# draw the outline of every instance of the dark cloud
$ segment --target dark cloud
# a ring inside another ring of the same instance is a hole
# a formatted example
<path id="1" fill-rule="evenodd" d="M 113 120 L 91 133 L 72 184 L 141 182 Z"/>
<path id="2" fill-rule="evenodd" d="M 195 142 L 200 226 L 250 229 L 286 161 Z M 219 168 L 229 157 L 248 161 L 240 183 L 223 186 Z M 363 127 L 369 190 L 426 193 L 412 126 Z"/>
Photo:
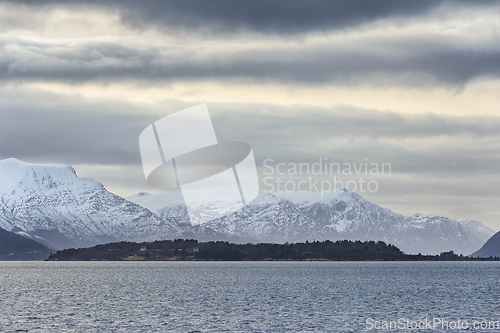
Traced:
<path id="1" fill-rule="evenodd" d="M 4 37 L 0 42 L 0 76 L 4 80 L 62 81 L 71 83 L 94 82 L 114 82 L 118 80 L 148 82 L 152 84 L 159 81 L 172 82 L 179 80 L 224 80 L 316 85 L 327 84 L 350 85 L 399 85 L 424 86 L 440 84 L 460 88 L 477 77 L 500 77 L 500 49 L 489 43 L 470 45 L 467 41 L 446 39 L 431 40 L 415 38 L 409 41 L 386 40 L 381 37 L 377 40 L 373 39 L 363 48 L 354 42 L 342 43 L 283 44 L 254 48 L 250 46 L 232 47 L 229 43 L 226 50 L 201 48 L 196 45 L 187 46 L 173 45 L 162 47 L 135 47 L 125 42 L 88 40 L 68 42 L 46 42 Z"/>
<path id="2" fill-rule="evenodd" d="M 473 2 L 469 1 L 433 0 L 404 1 L 394 0 L 358 0 L 342 1 L 320 0 L 307 1 L 295 0 L 248 0 L 242 1 L 220 0 L 211 1 L 199 0 L 158 0 L 142 1 L 122 0 L 100 1 L 95 0 L 85 1 L 58 1 L 54 0 L 44 1 L 22 1 L 34 7 L 47 6 L 95 6 L 119 11 L 122 23 L 140 29 L 153 26 L 165 31 L 180 30 L 195 31 L 202 34 L 215 32 L 225 34 L 248 31 L 266 34 L 288 34 L 306 33 L 312 31 L 327 31 L 358 26 L 366 23 L 388 18 L 406 18 L 425 14 L 437 8 L 444 6 L 449 10 L 453 10 L 460 6 L 475 7 L 483 7 L 493 5 L 494 1 Z"/>
<path id="3" fill-rule="evenodd" d="M 23 5 L 11 5 L 20 11 L 30 13 L 29 19 L 23 16 L 19 20 L 36 21 L 33 17 L 36 8 L 41 14 L 48 8 L 67 7 L 76 11 L 81 6 L 112 8 L 120 13 L 123 21 L 134 26 L 157 25 L 170 29 L 186 29 L 192 36 L 194 30 L 205 31 L 213 43 L 204 43 L 195 38 L 191 43 L 174 43 L 146 46 L 138 44 L 127 38 L 117 39 L 96 38 L 63 40 L 24 39 L 4 37 L 0 40 L 0 77 L 4 80 L 37 80 L 75 83 L 94 82 L 139 81 L 144 84 L 153 84 L 159 81 L 170 82 L 181 80 L 222 80 L 244 82 L 266 82 L 314 85 L 333 84 L 340 85 L 415 86 L 444 85 L 462 89 L 468 82 L 477 78 L 500 76 L 500 49 L 497 37 L 481 35 L 476 39 L 456 35 L 438 34 L 431 35 L 405 34 L 400 36 L 340 37 L 311 40 L 288 37 L 267 39 L 261 35 L 256 39 L 249 38 L 247 43 L 234 43 L 229 39 L 220 38 L 220 31 L 254 31 L 258 33 L 293 33 L 335 29 L 353 26 L 381 18 L 409 17 L 421 15 L 436 8 L 447 8 L 450 12 L 464 6 L 472 7 L 493 6 L 495 2 L 468 2 L 428 1 L 245 1 L 185 1 L 150 1 L 146 2 L 122 1 L 97 2 L 25 1 Z M 15 16 L 5 24 L 15 25 Z"/>

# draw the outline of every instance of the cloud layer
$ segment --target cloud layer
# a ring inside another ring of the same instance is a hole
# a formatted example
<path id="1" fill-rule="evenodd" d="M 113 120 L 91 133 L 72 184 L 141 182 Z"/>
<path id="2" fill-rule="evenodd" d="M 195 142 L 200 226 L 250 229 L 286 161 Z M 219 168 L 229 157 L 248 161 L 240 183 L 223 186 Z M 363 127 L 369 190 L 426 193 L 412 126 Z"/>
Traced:
<path id="1" fill-rule="evenodd" d="M 209 108 L 217 135 L 219 140 L 240 140 L 252 144 L 259 163 L 268 158 L 284 162 L 316 162 L 319 157 L 333 158 L 341 162 L 359 162 L 367 158 L 373 161 L 391 163 L 397 172 L 405 174 L 466 174 L 475 172 L 496 174 L 500 160 L 500 116 L 475 116 L 463 117 L 432 114 L 410 115 L 393 112 L 372 110 L 340 105 L 327 108 L 301 105 L 284 106 L 253 103 L 210 103 Z M 167 100 L 147 108 L 133 103 L 109 99 L 92 100 L 70 99 L 42 91 L 16 89 L 0 95 L 0 107 L 3 120 L 0 124 L 0 142 L 7 143 L 0 146 L 0 158 L 17 157 L 22 159 L 73 164 L 139 165 L 138 136 L 145 127 L 160 118 L 192 104 L 177 100 Z"/>
<path id="2" fill-rule="evenodd" d="M 500 100 L 497 96 L 500 81 L 500 3 L 493 1 L 359 1 L 206 1 L 202 0 L 148 1 L 10 1 L 0 3 L 0 158 L 16 157 L 34 163 L 68 163 L 80 168 L 79 174 L 96 179 L 124 194 L 144 189 L 137 136 L 147 125 L 168 114 L 199 103 L 207 102 L 219 140 L 239 140 L 251 143 L 261 171 L 264 159 L 273 159 L 275 163 L 316 163 L 320 157 L 341 163 L 375 162 L 392 164 L 391 178 L 379 178 L 381 190 L 371 200 L 408 213 L 416 211 L 469 218 L 472 212 L 494 226 L 500 215 L 498 173 L 500 157 Z M 461 116 L 454 115 L 453 105 L 458 103 Z M 421 106 L 419 98 L 433 101 Z"/>
<path id="3" fill-rule="evenodd" d="M 498 78 L 500 74 L 500 44 L 490 45 L 489 40 L 479 41 L 439 38 L 432 40 L 414 37 L 412 41 L 392 40 L 381 37 L 377 40 L 371 39 L 369 44 L 361 37 L 359 43 L 333 39 L 277 45 L 235 45 L 224 43 L 215 47 L 208 45 L 171 45 L 167 47 L 133 45 L 115 40 L 89 39 L 59 42 L 12 38 L 0 38 L 0 75 L 4 80 L 19 81 L 45 81 L 75 83 L 98 82 L 110 83 L 118 80 L 154 82 L 174 82 L 180 80 L 211 80 L 269 82 L 280 84 L 317 85 L 327 84 L 342 85 L 395 85 L 426 86 L 440 84 L 462 88 L 470 80 L 481 78 Z M 471 48 L 472 43 L 476 44 L 472 53 Z"/>
<path id="4" fill-rule="evenodd" d="M 236 82 L 267 82 L 289 85 L 309 85 L 426 86 L 441 85 L 463 89 L 470 80 L 500 77 L 500 24 L 491 12 L 500 9 L 500 5 L 494 2 L 442 1 L 318 1 L 314 2 L 290 1 L 267 2 L 255 1 L 232 2 L 228 1 L 153 1 L 145 3 L 140 1 L 82 2 L 37 1 L 13 2 L 3 10 L 23 12 L 17 19 L 11 15 L 3 15 L 5 34 L 0 35 L 0 76 L 3 80 L 20 81 L 50 81 L 71 83 L 96 82 L 108 83 L 117 81 L 168 82 L 202 80 L 217 80 Z M 108 20 L 121 22 L 112 36 L 106 35 L 107 29 L 86 38 L 46 38 L 56 30 L 62 30 L 57 24 L 62 16 L 73 30 L 84 30 Z M 16 37 L 8 32 L 24 26 L 22 33 L 42 31 L 37 37 Z M 72 17 L 80 10 L 87 15 L 88 19 Z M 159 30 L 160 35 L 152 35 L 142 30 Z M 91 20 L 93 12 L 97 21 Z M 470 20 L 463 20 L 469 14 Z M 66 16 L 60 13 L 63 8 Z"/>
<path id="5" fill-rule="evenodd" d="M 292 35 L 313 32 L 346 29 L 382 20 L 393 19 L 406 20 L 410 18 L 422 16 L 437 10 L 444 11 L 452 11 L 461 8 L 471 9 L 478 8 L 490 9 L 498 4 L 494 1 L 475 2 L 456 0 L 429 0 L 409 1 L 387 0 L 372 1 L 368 0 L 339 1 L 319 0 L 308 1 L 288 0 L 267 1 L 263 0 L 247 1 L 235 1 L 217 0 L 208 2 L 203 0 L 152 0 L 147 2 L 136 0 L 113 0 L 104 2 L 95 0 L 85 1 L 80 0 L 68 1 L 47 0 L 37 1 L 11 1 L 17 3 L 24 3 L 34 10 L 45 10 L 55 7 L 66 6 L 99 8 L 112 11 L 118 11 L 122 23 L 141 30 L 151 26 L 168 31 L 183 30 L 201 34 L 229 34 L 245 32 L 253 32 L 264 34 Z"/>

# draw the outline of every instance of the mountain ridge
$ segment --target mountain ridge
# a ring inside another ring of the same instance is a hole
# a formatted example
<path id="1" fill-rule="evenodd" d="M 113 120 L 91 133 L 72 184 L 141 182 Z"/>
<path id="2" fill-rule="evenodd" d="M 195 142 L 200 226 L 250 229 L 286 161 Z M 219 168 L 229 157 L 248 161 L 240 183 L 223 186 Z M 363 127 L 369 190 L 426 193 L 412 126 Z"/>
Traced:
<path id="1" fill-rule="evenodd" d="M 202 241 L 221 240 L 241 243 L 252 242 L 295 242 L 309 240 L 338 240 L 342 239 L 383 241 L 396 245 L 407 253 L 436 254 L 445 251 L 467 254 L 477 251 L 494 232 L 477 221 L 468 220 L 460 222 L 445 217 L 398 214 L 366 200 L 358 193 L 343 189 L 323 195 L 319 193 L 259 193 L 256 199 L 238 211 L 205 223 L 190 219 L 180 191 L 157 194 L 141 193 L 125 198 L 120 197 L 106 190 L 103 185 L 91 179 L 79 178 L 73 167 L 57 164 L 41 165 L 31 164 L 14 159 L 0 160 L 0 227 L 40 242 L 54 249 L 88 246 L 115 241 L 150 241 L 183 237 L 196 238 Z M 200 199 L 192 216 L 207 214 L 217 216 L 223 202 L 215 204 L 202 200 L 204 193 L 200 192 Z"/>
<path id="2" fill-rule="evenodd" d="M 260 193 L 255 200 L 236 212 L 202 225 L 223 234 L 249 238 L 264 242 L 292 242 L 308 240 L 338 240 L 342 239 L 359 240 L 380 240 L 394 244 L 407 253 L 420 253 L 437 254 L 444 251 L 453 250 L 458 253 L 469 254 L 477 250 L 494 231 L 474 220 L 457 221 L 449 218 L 436 216 L 424 216 L 420 214 L 402 215 L 368 201 L 357 193 L 344 189 L 324 195 L 319 193 L 301 192 Z M 178 191 L 167 193 L 134 195 L 126 198 L 164 217 L 175 214 L 182 220 L 189 219 L 187 212 L 180 199 L 182 194 Z M 210 207 L 200 207 L 200 209 L 213 209 Z M 197 225 L 196 220 L 190 223 Z"/>
<path id="3" fill-rule="evenodd" d="M 68 247 L 71 242 L 76 246 L 90 246 L 104 242 L 120 240 L 140 241 L 146 239 L 152 240 L 180 236 L 181 231 L 175 218 L 162 219 L 146 209 L 107 191 L 103 185 L 91 179 L 79 178 L 72 167 L 63 165 L 43 165 L 31 164 L 14 159 L 0 160 L 0 227 L 17 232 L 37 240 L 54 249 Z"/>

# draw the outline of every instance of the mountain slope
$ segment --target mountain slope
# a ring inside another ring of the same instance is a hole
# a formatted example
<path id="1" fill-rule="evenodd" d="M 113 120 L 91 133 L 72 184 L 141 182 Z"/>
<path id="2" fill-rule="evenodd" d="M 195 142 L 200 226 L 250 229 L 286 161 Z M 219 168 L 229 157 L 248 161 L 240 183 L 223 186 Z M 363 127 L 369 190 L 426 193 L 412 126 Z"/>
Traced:
<path id="1" fill-rule="evenodd" d="M 318 193 L 259 193 L 256 199 L 242 209 L 227 216 L 204 223 L 200 225 L 221 234 L 236 237 L 255 239 L 262 242 L 298 242 L 308 240 L 336 240 L 340 239 L 361 240 L 382 240 L 395 245 L 407 253 L 437 254 L 444 251 L 452 250 L 458 253 L 469 254 L 477 250 L 484 242 L 485 234 L 494 232 L 476 221 L 465 221 L 459 222 L 445 217 L 414 215 L 400 215 L 366 200 L 356 193 L 344 189 L 322 195 Z M 141 194 L 126 198 L 149 209 L 162 217 L 177 216 L 182 220 L 189 220 L 180 192 L 173 192 L 153 195 Z M 214 208 L 200 203 L 199 210 L 209 210 Z M 191 221 L 195 225 L 199 225 L 198 221 Z"/>
<path id="2" fill-rule="evenodd" d="M 109 192 L 99 183 L 90 179 L 79 178 L 73 168 L 63 165 L 33 165 L 13 159 L 0 161 L 0 228 L 26 236 L 55 249 L 87 246 L 119 240 L 142 241 L 179 238 L 196 238 L 200 240 L 225 240 L 235 242 L 299 242 L 307 240 L 337 240 L 341 239 L 360 240 L 380 240 L 396 245 L 407 253 L 434 254 L 451 250 L 457 253 L 469 254 L 479 249 L 493 232 L 478 222 L 469 220 L 460 222 L 445 217 L 414 215 L 400 215 L 366 200 L 356 193 L 346 190 L 340 190 L 322 195 L 318 193 L 260 193 L 255 200 L 236 212 L 204 223 L 195 219 L 190 221 L 180 192 L 165 193 L 154 195 L 143 193 L 124 199 Z M 191 212 L 193 216 L 220 216 L 219 212 L 224 202 L 213 203 L 209 200 L 203 200 L 204 194 L 201 190 L 198 202 Z"/>
<path id="3" fill-rule="evenodd" d="M 500 232 L 498 232 L 492 236 L 480 249 L 472 254 L 473 257 L 489 257 L 491 256 L 496 257 L 500 257 Z"/>
<path id="4" fill-rule="evenodd" d="M 0 255 L 14 253 L 24 253 L 36 251 L 39 252 L 49 252 L 49 249 L 40 243 L 8 231 L 4 229 L 0 228 Z"/>
<path id="5" fill-rule="evenodd" d="M 459 223 L 469 232 L 474 233 L 474 235 L 482 241 L 485 242 L 493 236 L 496 232 L 492 229 L 483 225 L 483 224 L 478 221 L 474 220 L 464 220 Z"/>
<path id="6" fill-rule="evenodd" d="M 55 249 L 73 246 L 89 246 L 114 240 L 125 240 L 138 241 L 171 238 L 180 235 L 180 229 L 175 218 L 163 219 L 144 208 L 109 192 L 99 183 L 93 180 L 78 178 L 73 167 L 62 165 L 34 165 L 14 159 L 0 160 L 0 227 L 12 231 L 31 237 Z"/>

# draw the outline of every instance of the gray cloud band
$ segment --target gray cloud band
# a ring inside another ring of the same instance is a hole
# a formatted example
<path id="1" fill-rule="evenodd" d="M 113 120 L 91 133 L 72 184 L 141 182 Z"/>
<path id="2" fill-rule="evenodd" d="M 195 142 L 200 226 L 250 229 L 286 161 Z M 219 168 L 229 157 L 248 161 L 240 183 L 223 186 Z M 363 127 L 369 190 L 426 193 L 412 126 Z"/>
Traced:
<path id="1" fill-rule="evenodd" d="M 469 40 L 437 36 L 431 40 L 410 36 L 403 46 L 397 39 L 392 41 L 385 38 L 374 38 L 362 49 L 347 44 L 334 42 L 290 44 L 286 43 L 270 44 L 263 47 L 236 47 L 229 43 L 222 59 L 215 50 L 207 53 L 196 46 L 186 46 L 174 44 L 164 48 L 148 47 L 113 41 L 85 40 L 72 43 L 48 41 L 34 41 L 23 38 L 5 38 L 0 36 L 0 77 L 5 81 L 46 81 L 75 83 L 86 82 L 114 82 L 118 79 L 122 82 L 155 81 L 172 82 L 179 80 L 228 80 L 294 84 L 317 85 L 327 84 L 356 85 L 420 86 L 447 85 L 463 88 L 466 83 L 477 78 L 500 78 L 498 62 L 500 51 L 494 39 L 488 38 L 473 43 Z"/>
<path id="2" fill-rule="evenodd" d="M 145 6 L 143 1 L 135 0 L 111 0 L 107 1 L 83 0 L 9 0 L 15 4 L 21 6 L 28 6 L 45 15 L 48 8 L 55 7 L 86 6 L 111 10 L 119 15 L 121 22 L 138 30 L 143 30 L 153 27 L 172 33 L 177 30 L 201 33 L 236 34 L 248 31 L 269 34 L 269 33 L 290 35 L 312 31 L 324 31 L 349 28 L 379 20 L 394 18 L 418 17 L 443 7 L 449 12 L 462 8 L 493 7 L 499 2 L 487 0 L 473 2 L 464 0 L 429 0 L 409 1 L 387 0 L 372 1 L 368 0 L 344 1 L 323 0 L 303 1 L 298 0 L 276 1 L 234 1 L 214 0 L 209 2 L 201 0 L 149 0 Z M 33 23 L 28 20 L 23 20 L 15 16 L 9 20 L 9 24 L 21 26 Z"/>
<path id="3" fill-rule="evenodd" d="M 256 165 L 251 146 L 243 142 L 235 141 L 218 141 L 216 137 L 206 104 L 202 104 L 176 112 L 157 121 L 143 130 L 139 137 L 140 150 L 144 174 L 147 182 L 152 186 L 165 189 L 180 189 L 182 193 L 192 223 L 203 223 L 224 216 L 241 208 L 256 197 L 259 189 Z M 214 209 L 207 210 L 207 204 Z"/>

